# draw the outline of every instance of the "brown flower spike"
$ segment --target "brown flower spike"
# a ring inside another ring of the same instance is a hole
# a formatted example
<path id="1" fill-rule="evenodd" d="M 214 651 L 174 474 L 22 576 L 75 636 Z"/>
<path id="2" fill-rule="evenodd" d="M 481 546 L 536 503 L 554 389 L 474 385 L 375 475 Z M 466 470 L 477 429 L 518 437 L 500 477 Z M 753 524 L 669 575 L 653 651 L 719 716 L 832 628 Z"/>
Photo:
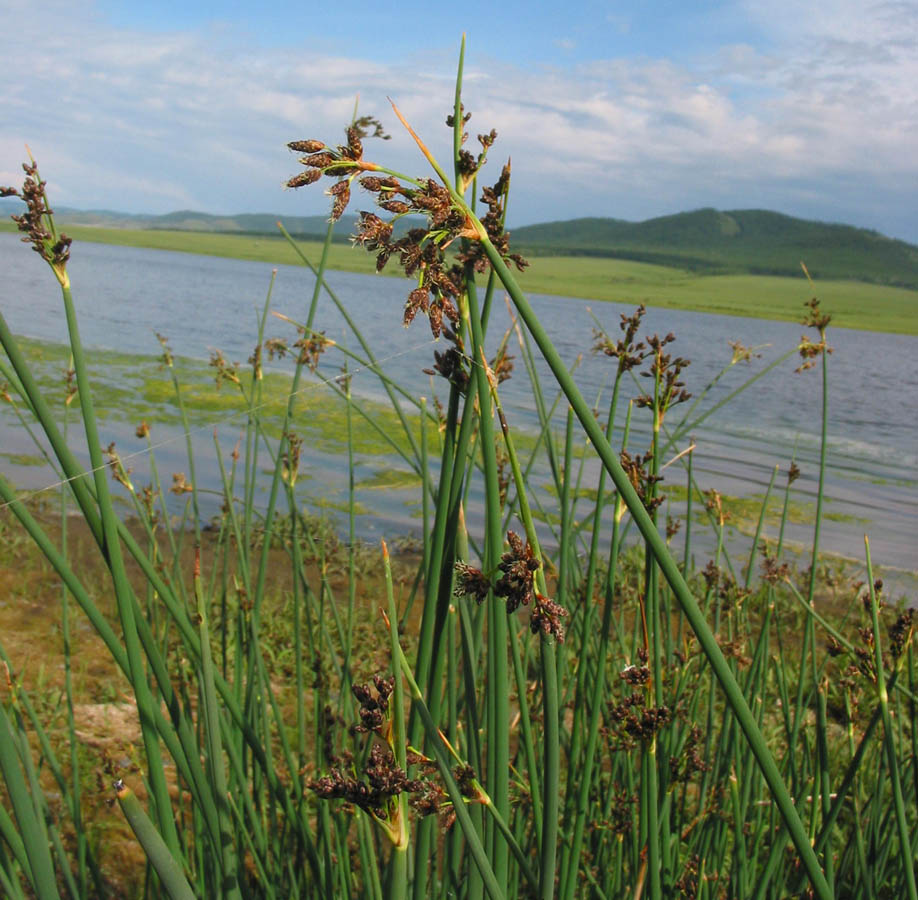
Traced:
<path id="1" fill-rule="evenodd" d="M 24 235 L 21 240 L 32 245 L 33 250 L 38 253 L 51 267 L 63 288 L 69 287 L 69 278 L 66 272 L 66 265 L 69 259 L 72 239 L 63 233 L 57 233 L 52 217 L 53 212 L 48 205 L 45 182 L 39 175 L 37 165 L 30 155 L 30 161 L 22 166 L 26 176 L 21 189 L 0 186 L 0 197 L 19 197 L 26 205 L 26 211 L 19 215 L 12 215 L 11 218 L 17 225 L 18 230 Z"/>
<path id="2" fill-rule="evenodd" d="M 347 129 L 347 144 L 332 148 L 318 140 L 293 141 L 289 149 L 307 154 L 299 159 L 308 170 L 289 179 L 286 186 L 296 188 L 317 182 L 323 175 L 339 179 L 327 190 L 333 199 L 331 219 L 338 220 L 350 201 L 352 181 L 361 173 L 373 172 L 360 178 L 359 185 L 374 196 L 377 207 L 394 217 L 387 222 L 374 212 L 361 211 L 353 241 L 376 255 L 376 269 L 381 272 L 392 257 L 396 258 L 406 275 L 416 280 L 416 286 L 409 294 L 401 317 L 406 327 L 422 312 L 427 316 L 433 337 L 438 339 L 445 330 L 444 318 L 456 329 L 459 323 L 459 300 L 471 270 L 483 272 L 489 265 L 480 242 L 481 230 L 474 227 L 464 211 L 455 204 L 450 188 L 430 178 L 412 178 L 391 172 L 363 159 L 362 137 L 366 137 L 370 123 L 377 127 L 373 136 L 384 136 L 375 119 L 364 119 Z M 484 188 L 480 198 L 489 210 L 481 219 L 482 229 L 503 257 L 522 269 L 527 263 L 521 256 L 509 252 L 509 237 L 503 226 L 511 170 L 508 162 L 494 186 Z M 497 135 L 494 130 L 478 137 L 482 150 L 477 158 L 465 150 L 460 151 L 458 192 L 463 193 L 482 167 Z M 394 223 L 408 214 L 426 220 L 424 227 L 411 227 L 396 238 L 394 232 Z M 458 239 L 463 239 L 458 253 L 448 261 L 445 250 Z M 429 153 L 396 108 L 395 112 L 429 158 Z M 468 121 L 469 114 L 464 114 L 462 124 Z"/>

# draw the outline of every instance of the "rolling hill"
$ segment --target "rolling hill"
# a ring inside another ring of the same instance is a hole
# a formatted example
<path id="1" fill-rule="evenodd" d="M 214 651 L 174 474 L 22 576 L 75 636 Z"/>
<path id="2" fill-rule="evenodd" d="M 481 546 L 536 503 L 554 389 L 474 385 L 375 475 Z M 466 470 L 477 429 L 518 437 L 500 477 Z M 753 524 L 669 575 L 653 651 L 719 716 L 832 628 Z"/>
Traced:
<path id="1" fill-rule="evenodd" d="M 76 225 L 135 230 L 171 230 L 216 233 L 257 234 L 277 234 L 278 215 L 268 213 L 242 214 L 222 216 L 187 210 L 182 210 L 162 215 L 131 214 L 107 210 L 81 210 L 64 207 L 54 207 L 55 220 L 62 225 Z M 328 216 L 318 216 L 303 217 L 289 216 L 283 217 L 285 226 L 291 234 L 303 236 L 324 236 L 327 228 Z M 0 200 L 0 213 L 4 217 L 21 209 L 21 202 L 11 199 Z M 357 216 L 344 216 L 339 230 L 343 239 L 353 229 Z"/>
<path id="2" fill-rule="evenodd" d="M 814 278 L 852 280 L 918 289 L 918 246 L 858 227 L 805 220 L 767 210 L 741 210 L 723 211 L 707 208 L 636 222 L 610 218 L 584 218 L 511 228 L 512 247 L 527 256 L 585 256 L 625 259 L 658 264 L 706 274 L 749 274 L 799 276 L 802 260 Z M 264 213 L 220 216 L 186 210 L 158 216 L 134 215 L 104 210 L 88 211 L 60 208 L 55 213 L 60 224 L 143 230 L 172 230 L 249 235 L 277 234 L 277 215 Z M 306 238 L 323 238 L 328 218 L 320 215 L 303 217 L 287 216 L 282 219 L 290 234 Z M 345 242 L 353 231 L 356 215 L 344 215 L 336 231 L 336 242 Z M 18 201 L 0 201 L 0 213 L 8 214 L 18 209 Z M 404 219 L 399 230 L 410 226 Z"/>
<path id="3" fill-rule="evenodd" d="M 512 244 L 525 255 L 578 255 L 630 259 L 714 274 L 741 273 L 779 275 L 799 275 L 802 260 L 814 277 L 864 281 L 918 289 L 918 247 L 871 231 L 851 226 L 809 221 L 765 210 L 739 210 L 723 212 L 708 208 L 634 223 L 618 219 L 588 218 L 526 226 L 512 230 Z"/>

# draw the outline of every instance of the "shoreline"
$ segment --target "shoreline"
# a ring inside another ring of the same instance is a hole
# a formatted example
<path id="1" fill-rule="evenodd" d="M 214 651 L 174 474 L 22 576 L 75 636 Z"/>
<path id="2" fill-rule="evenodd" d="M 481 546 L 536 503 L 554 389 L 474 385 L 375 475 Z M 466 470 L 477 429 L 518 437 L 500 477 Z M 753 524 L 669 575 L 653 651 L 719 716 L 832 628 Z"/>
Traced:
<path id="1" fill-rule="evenodd" d="M 636 305 L 780 321 L 798 322 L 814 290 L 801 273 L 799 278 L 764 275 L 702 275 L 685 270 L 620 259 L 567 256 L 536 256 L 520 278 L 522 288 L 530 293 Z M 303 265 L 282 236 L 158 230 L 136 230 L 64 225 L 78 245 L 80 241 L 286 265 Z M 814 287 L 832 316 L 832 327 L 918 336 L 918 291 L 853 281 L 820 281 Z M 375 274 L 375 258 L 347 244 L 335 243 L 330 247 L 328 269 L 361 274 Z M 298 240 L 307 258 L 318 260 L 323 245 L 318 241 Z M 2 222 L 0 233 L 16 233 L 12 223 Z M 382 277 L 400 277 L 393 263 Z"/>

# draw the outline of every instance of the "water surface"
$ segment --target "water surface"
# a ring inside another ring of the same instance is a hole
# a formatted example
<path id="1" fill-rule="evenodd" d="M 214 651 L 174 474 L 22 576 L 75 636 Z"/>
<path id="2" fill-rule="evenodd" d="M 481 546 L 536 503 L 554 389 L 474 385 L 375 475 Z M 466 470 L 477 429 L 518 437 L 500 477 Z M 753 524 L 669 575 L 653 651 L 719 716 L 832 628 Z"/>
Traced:
<path id="1" fill-rule="evenodd" d="M 915 570 L 918 520 L 918 428 L 916 424 L 918 337 L 830 328 L 827 501 L 822 546 L 842 556 L 863 557 L 863 534 L 869 531 L 874 558 L 892 566 Z M 228 360 L 243 362 L 251 355 L 272 269 L 269 264 L 99 244 L 76 245 L 70 271 L 85 346 L 128 354 L 157 355 L 156 331 L 166 336 L 176 355 L 205 360 L 218 348 Z M 741 497 L 763 494 L 776 465 L 784 472 L 794 455 L 802 473 L 794 491 L 803 510 L 815 499 L 821 410 L 820 368 L 798 374 L 799 356 L 791 357 L 693 431 L 698 485 Z M 731 340 L 756 348 L 757 357 L 725 372 L 692 413 L 693 420 L 799 342 L 804 328 L 791 323 L 670 310 L 649 310 L 640 334 L 674 332 L 673 353 L 692 360 L 684 375 L 687 387 L 697 397 L 732 359 Z M 330 272 L 326 279 L 364 333 L 386 372 L 416 395 L 446 400 L 445 382 L 424 374 L 438 348 L 423 317 L 404 330 L 400 312 L 411 284 L 400 279 Z M 617 340 L 619 316 L 633 312 L 630 306 L 535 294 L 530 300 L 588 401 L 605 411 L 615 362 L 591 352 L 595 319 Z M 0 234 L 0 310 L 15 333 L 53 343 L 67 341 L 57 283 L 44 265 L 13 234 Z M 365 491 L 360 535 L 420 533 L 419 502 L 408 490 Z M 347 475 L 339 454 L 323 449 L 304 458 L 303 502 L 343 501 Z M 12 454 L 33 452 L 27 437 L 6 408 L 0 415 L 0 466 L 24 487 L 39 488 L 53 480 L 45 468 L 16 465 Z M 302 322 L 315 282 L 306 268 L 279 265 L 270 308 Z M 538 427 L 532 388 L 521 367 L 500 389 L 512 425 L 525 430 Z M 329 297 L 323 295 L 315 325 L 328 336 L 363 354 Z M 192 436 L 199 458 L 199 485 L 220 488 L 210 424 Z M 116 439 L 122 453 L 142 450 L 126 410 L 121 421 L 105 422 L 105 440 Z M 370 399 L 385 398 L 376 376 L 358 368 L 351 383 L 354 395 Z M 161 469 L 186 469 L 183 443 L 173 441 L 156 452 Z M 510 320 L 501 294 L 494 304 L 488 343 L 495 348 Z M 649 441 L 648 412 L 634 410 L 631 449 L 643 453 Z M 358 481 L 399 463 L 370 455 L 356 460 Z M 344 359 L 332 350 L 325 354 L 318 375 L 336 376 Z M 228 450 L 243 427 L 237 417 L 220 428 L 219 437 Z M 580 479 L 585 488 L 596 484 L 599 466 L 587 457 Z M 811 538 L 811 526 L 800 523 L 791 527 L 788 537 L 804 546 Z M 291 327 L 272 317 L 265 336 L 295 337 Z M 551 472 L 543 465 L 535 470 L 534 484 L 548 484 Z M 667 423 L 674 427 L 692 402 L 672 410 Z M 666 481 L 684 485 L 684 475 L 673 468 Z M 549 403 L 556 399 L 547 375 L 543 380 Z M 514 335 L 509 346 L 519 362 L 520 354 Z M 801 282 L 801 310 L 809 295 Z M 481 517 L 471 509 L 470 527 Z M 559 425 L 567 409 L 559 404 Z M 831 295 L 822 304 L 831 313 Z M 688 435 L 675 448 L 687 447 Z"/>

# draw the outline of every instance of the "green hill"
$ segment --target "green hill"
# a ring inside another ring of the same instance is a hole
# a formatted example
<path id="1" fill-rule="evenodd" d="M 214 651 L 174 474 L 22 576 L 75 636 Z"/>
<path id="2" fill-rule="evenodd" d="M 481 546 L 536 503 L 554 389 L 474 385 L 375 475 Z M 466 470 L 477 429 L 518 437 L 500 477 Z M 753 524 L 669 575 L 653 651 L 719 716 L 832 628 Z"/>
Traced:
<path id="1" fill-rule="evenodd" d="M 240 214 L 229 216 L 220 216 L 186 210 L 182 210 L 152 218 L 148 227 L 157 229 L 256 234 L 267 233 L 277 233 L 277 221 L 281 218 L 290 234 L 307 235 L 324 235 L 328 225 L 328 216 L 309 216 L 305 217 L 291 216 L 280 217 L 275 214 L 266 213 L 254 214 Z M 353 227 L 356 216 L 347 216 L 340 229 L 341 235 L 347 235 Z"/>
<path id="2" fill-rule="evenodd" d="M 55 220 L 62 225 L 75 225 L 134 230 L 166 230 L 217 233 L 254 234 L 278 234 L 277 223 L 280 218 L 289 232 L 297 236 L 324 237 L 328 223 L 328 215 L 304 216 L 280 216 L 268 213 L 216 215 L 190 210 L 181 210 L 162 215 L 132 214 L 108 210 L 84 210 L 55 206 Z M 344 215 L 337 229 L 337 238 L 343 242 L 354 229 L 357 215 Z M 22 205 L 18 199 L 0 199 L 0 215 L 5 221 L 8 215 L 21 211 Z"/>
<path id="3" fill-rule="evenodd" d="M 527 256 L 587 256 L 632 260 L 679 268 L 703 274 L 747 274 L 799 276 L 802 260 L 814 278 L 825 280 L 853 280 L 918 290 L 918 246 L 852 226 L 809 221 L 766 210 L 721 211 L 708 208 L 636 222 L 607 218 L 585 218 L 512 228 L 512 247 Z M 219 216 L 187 210 L 157 216 L 128 214 L 103 210 L 86 211 L 62 208 L 55 211 L 60 224 L 136 230 L 162 230 L 247 235 L 276 235 L 278 215 L 266 213 Z M 323 239 L 327 226 L 327 216 L 280 216 L 290 234 L 307 239 Z M 345 243 L 355 228 L 356 215 L 346 213 L 336 229 L 335 243 Z M 4 218 L 19 207 L 18 200 L 0 200 L 0 211 Z M 416 223 L 404 218 L 397 223 L 397 234 Z"/>
<path id="4" fill-rule="evenodd" d="M 542 224 L 512 229 L 512 243 L 517 250 L 534 255 L 583 255 L 637 260 L 714 274 L 742 273 L 798 276 L 802 260 L 814 278 L 857 280 L 918 289 L 918 247 L 902 241 L 891 239 L 876 232 L 850 226 L 809 221 L 765 210 L 737 210 L 723 212 L 708 208 L 634 223 L 618 219 L 588 218 Z"/>

